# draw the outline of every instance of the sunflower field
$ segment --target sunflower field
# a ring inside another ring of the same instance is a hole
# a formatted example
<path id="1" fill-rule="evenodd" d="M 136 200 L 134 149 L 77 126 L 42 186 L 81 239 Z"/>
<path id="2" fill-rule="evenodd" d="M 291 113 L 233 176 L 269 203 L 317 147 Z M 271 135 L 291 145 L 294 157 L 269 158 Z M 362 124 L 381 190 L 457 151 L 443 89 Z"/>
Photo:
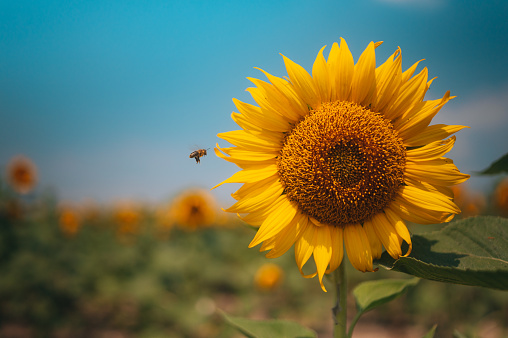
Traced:
<path id="1" fill-rule="evenodd" d="M 76 206 L 58 200 L 51 191 L 36 192 L 20 195 L 2 180 L 0 196 L 0 337 L 243 337 L 240 317 L 256 320 L 274 319 L 299 323 L 321 337 L 331 337 L 333 301 L 316 285 L 315 280 L 301 278 L 291 254 L 268 260 L 256 250 L 246 249 L 255 232 L 249 226 L 219 210 L 214 201 L 206 191 L 195 189 L 184 191 L 164 205 L 144 205 L 136 202 L 108 205 L 86 201 Z M 371 311 L 358 322 L 354 337 L 420 337 L 437 325 L 438 336 L 475 337 L 502 337 L 508 335 L 508 293 L 487 288 L 440 283 L 423 279 L 400 298 Z M 497 185 L 489 196 L 478 195 L 459 184 L 456 199 L 464 210 L 463 218 L 485 215 L 507 215 L 507 180 Z M 380 269 L 377 273 L 365 274 L 348 265 L 349 289 L 353 290 L 361 282 L 383 278 L 408 278 L 405 274 Z M 347 305 L 352 315 L 355 310 L 354 298 L 349 296 Z M 444 226 L 425 227 L 425 231 L 435 231 Z M 408 226 L 416 235 L 422 228 Z M 324 284 L 331 289 L 330 281 L 325 277 Z"/>

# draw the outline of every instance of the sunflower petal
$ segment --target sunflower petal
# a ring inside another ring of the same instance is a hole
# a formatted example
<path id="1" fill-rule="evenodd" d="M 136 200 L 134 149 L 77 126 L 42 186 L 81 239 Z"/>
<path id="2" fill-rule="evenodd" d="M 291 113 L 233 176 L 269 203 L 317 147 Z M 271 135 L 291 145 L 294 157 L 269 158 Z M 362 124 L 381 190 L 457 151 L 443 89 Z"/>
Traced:
<path id="1" fill-rule="evenodd" d="M 354 72 L 354 60 L 346 42 L 342 37 L 341 39 L 340 46 L 336 43 L 333 44 L 329 55 L 327 63 L 329 71 L 331 90 L 331 100 L 345 100 L 349 97 L 351 90 L 351 85 Z"/>
<path id="2" fill-rule="evenodd" d="M 297 211 L 297 207 L 295 203 L 288 200 L 286 196 L 282 194 L 275 203 L 280 203 L 277 209 L 270 213 L 258 230 L 254 238 L 249 245 L 249 249 L 259 244 L 263 241 L 274 236 L 280 232 L 283 228 L 291 222 L 296 215 Z"/>
<path id="3" fill-rule="evenodd" d="M 358 270 L 364 272 L 369 271 L 373 271 L 372 264 L 372 253 L 369 241 L 364 229 L 360 224 L 351 224 L 344 227 L 344 241 L 348 257 L 352 265 Z"/>
<path id="4" fill-rule="evenodd" d="M 329 102 L 330 100 L 331 92 L 330 81 L 328 72 L 328 68 L 326 64 L 326 61 L 323 55 L 323 51 L 326 46 L 324 46 L 319 52 L 314 63 L 312 71 L 312 75 L 314 82 L 315 87 L 318 90 L 321 102 Z"/>
<path id="5" fill-rule="evenodd" d="M 444 139 L 457 132 L 465 128 L 470 128 L 466 126 L 456 125 L 435 124 L 435 125 L 429 126 L 419 133 L 410 136 L 406 139 L 404 139 L 404 146 L 411 147 L 422 146 L 436 141 Z"/>
<path id="6" fill-rule="evenodd" d="M 408 161 L 428 160 L 432 160 L 443 156 L 451 150 L 456 140 L 456 136 L 452 136 L 452 137 L 446 140 L 441 140 L 433 142 L 421 147 L 414 149 L 408 150 L 406 153 Z"/>
<path id="7" fill-rule="evenodd" d="M 339 267 L 342 262 L 343 258 L 343 229 L 340 227 L 333 226 L 329 228 L 332 242 L 332 255 L 330 261 L 330 266 L 326 273 L 331 273 Z"/>
<path id="8" fill-rule="evenodd" d="M 408 161 L 406 164 L 405 175 L 410 178 L 412 178 L 417 181 L 425 181 L 435 185 L 448 186 L 461 183 L 467 180 L 471 175 L 461 173 L 455 165 L 454 165 L 452 160 L 445 158 L 440 158 L 427 161 L 422 161 L 414 162 Z"/>
<path id="9" fill-rule="evenodd" d="M 330 262 L 332 254 L 332 243 L 330 231 L 328 226 L 322 226 L 316 228 L 316 239 L 314 248 L 313 252 L 314 260 L 316 264 L 319 281 L 322 289 L 326 292 L 322 279 Z"/>
<path id="10" fill-rule="evenodd" d="M 381 257 L 382 251 L 382 244 L 378 237 L 378 235 L 376 234 L 372 220 L 367 220 L 366 222 L 365 220 L 363 227 L 368 238 L 372 252 L 372 254 L 373 258 L 377 259 Z"/>
<path id="11" fill-rule="evenodd" d="M 317 91 L 314 85 L 314 82 L 312 78 L 304 68 L 299 65 L 288 58 L 281 54 L 283 57 L 284 61 L 290 80 L 299 96 L 303 98 L 306 103 L 311 107 L 318 107 L 320 103 L 319 93 Z"/>
<path id="12" fill-rule="evenodd" d="M 375 75 L 376 64 L 375 57 L 374 44 L 372 41 L 362 54 L 354 68 L 354 72 L 352 80 L 351 101 L 358 104 L 363 104 L 368 101 L 369 101 L 375 90 L 376 86 Z"/>
<path id="13" fill-rule="evenodd" d="M 237 172 L 227 179 L 213 187 L 212 190 L 223 184 L 228 183 L 251 183 L 265 179 L 277 175 L 277 164 L 271 164 L 269 165 L 263 166 L 257 169 L 245 169 Z"/>
<path id="14" fill-rule="evenodd" d="M 238 110 L 245 119 L 251 123 L 259 127 L 264 129 L 273 131 L 284 132 L 290 129 L 290 124 L 285 118 L 278 114 L 268 114 L 259 107 L 243 102 L 233 98 L 233 101 Z"/>
<path id="15" fill-rule="evenodd" d="M 398 259 L 402 254 L 401 248 L 402 240 L 393 226 L 385 214 L 381 212 L 377 214 L 372 217 L 372 223 L 377 236 L 382 243 L 386 250 L 390 255 L 393 259 Z"/>
<path id="16" fill-rule="evenodd" d="M 390 209 L 386 207 L 385 212 L 386 216 L 395 229 L 397 233 L 409 246 L 408 251 L 403 256 L 407 257 L 411 252 L 412 250 L 412 244 L 410 234 L 403 220 L 394 212 Z"/>
<path id="17" fill-rule="evenodd" d="M 312 254 L 314 249 L 314 238 L 317 232 L 316 229 L 318 228 L 309 222 L 308 221 L 307 225 L 303 231 L 301 236 L 295 244 L 295 257 L 297 264 L 299 270 L 302 275 L 304 275 L 303 271 L 303 267 L 308 260 Z"/>

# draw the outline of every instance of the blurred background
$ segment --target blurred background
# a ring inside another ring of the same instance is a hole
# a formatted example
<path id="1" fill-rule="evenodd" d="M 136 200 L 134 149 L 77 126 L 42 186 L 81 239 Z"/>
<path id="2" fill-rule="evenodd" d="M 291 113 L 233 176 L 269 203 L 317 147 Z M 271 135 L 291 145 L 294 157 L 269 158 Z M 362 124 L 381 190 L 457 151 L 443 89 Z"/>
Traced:
<path id="1" fill-rule="evenodd" d="M 470 174 L 484 169 L 508 151 L 508 65 L 505 60 L 508 53 L 508 5 L 505 1 L 397 0 L 318 1 L 25 1 L 0 1 L 0 272 L 0 337 L 52 336 L 57 337 L 196 337 L 235 336 L 214 311 L 219 308 L 229 313 L 254 318 L 281 318 L 297 320 L 326 336 L 331 325 L 331 295 L 322 293 L 316 280 L 301 279 L 291 254 L 269 261 L 255 249 L 246 249 L 254 232 L 219 209 L 231 205 L 231 195 L 239 186 L 231 184 L 208 190 L 237 171 L 237 167 L 217 158 L 213 153 L 217 133 L 237 129 L 229 114 L 235 109 L 231 98 L 253 103 L 245 89 L 252 85 L 245 77 L 264 77 L 252 67 L 259 67 L 277 76 L 287 75 L 280 52 L 310 71 L 319 48 L 345 38 L 356 61 L 370 41 L 385 41 L 376 51 L 378 65 L 401 46 L 403 69 L 424 58 L 418 69 L 429 67 L 429 78 L 436 77 L 425 99 L 438 99 L 448 90 L 457 97 L 442 109 L 433 122 L 471 126 L 457 134 L 457 144 L 449 154 L 461 171 Z M 417 337 L 437 322 L 445 334 L 456 328 L 487 338 L 507 335 L 508 310 L 506 293 L 423 281 L 415 292 L 360 321 L 357 330 L 387 330 L 388 336 Z M 478 215 L 506 215 L 508 195 L 504 176 L 474 176 L 457 190 L 457 201 L 464 210 L 462 217 Z M 397 277 L 393 273 L 363 274 L 351 270 L 351 285 L 368 278 Z M 210 149 L 199 165 L 188 154 L 199 148 Z M 266 262 L 278 265 L 266 267 L 268 283 L 258 271 Z"/>

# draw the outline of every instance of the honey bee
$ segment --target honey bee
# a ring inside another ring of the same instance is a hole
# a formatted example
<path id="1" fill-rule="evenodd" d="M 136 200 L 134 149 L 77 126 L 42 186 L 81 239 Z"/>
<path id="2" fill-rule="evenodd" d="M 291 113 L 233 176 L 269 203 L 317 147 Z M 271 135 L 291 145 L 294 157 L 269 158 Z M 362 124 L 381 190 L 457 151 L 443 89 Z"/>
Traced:
<path id="1" fill-rule="evenodd" d="M 205 156 L 207 155 L 207 151 L 209 148 L 207 149 L 199 149 L 192 152 L 189 156 L 189 158 L 195 158 L 196 162 L 196 163 L 200 163 L 200 157 Z"/>

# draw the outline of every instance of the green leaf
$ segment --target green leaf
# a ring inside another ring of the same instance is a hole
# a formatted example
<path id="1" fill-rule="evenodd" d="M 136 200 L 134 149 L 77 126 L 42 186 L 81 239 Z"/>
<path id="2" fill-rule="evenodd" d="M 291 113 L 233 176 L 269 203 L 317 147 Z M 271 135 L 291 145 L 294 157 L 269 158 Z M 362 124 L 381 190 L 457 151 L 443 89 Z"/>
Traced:
<path id="1" fill-rule="evenodd" d="M 467 338 L 467 336 L 466 336 L 457 330 L 454 330 L 453 337 L 456 338 Z"/>
<path id="2" fill-rule="evenodd" d="M 409 257 L 402 257 L 395 261 L 386 252 L 375 263 L 387 269 L 406 273 L 421 278 L 443 282 L 485 287 L 503 290 L 508 290 L 508 219 L 489 216 L 473 217 L 451 223 L 439 231 L 431 232 L 412 236 L 413 250 Z"/>
<path id="3" fill-rule="evenodd" d="M 364 282 L 358 285 L 353 291 L 357 306 L 358 311 L 363 313 L 388 302 L 402 295 L 410 288 L 416 285 L 420 279 L 416 278 L 413 278 L 411 279 L 389 279 L 370 281 Z"/>
<path id="4" fill-rule="evenodd" d="M 508 153 L 507 153 L 499 159 L 491 164 L 489 168 L 486 169 L 481 172 L 479 172 L 479 174 L 484 175 L 491 175 L 495 174 L 504 173 L 502 172 L 508 173 Z"/>
<path id="5" fill-rule="evenodd" d="M 389 279 L 370 281 L 364 282 L 360 284 L 352 291 L 355 298 L 357 307 L 357 312 L 349 328 L 348 337 L 352 337 L 353 330 L 357 322 L 364 313 L 388 302 L 398 297 L 404 293 L 410 288 L 417 284 L 419 280 L 417 277 L 412 279 Z"/>
<path id="6" fill-rule="evenodd" d="M 222 315 L 228 323 L 237 329 L 247 337 L 256 338 L 268 337 L 281 338 L 313 338 L 317 337 L 317 333 L 310 329 L 293 322 L 281 320 L 254 320 L 238 317 L 231 317 L 222 312 L 221 313 Z"/>
<path id="7" fill-rule="evenodd" d="M 435 324 L 430 331 L 425 334 L 422 338 L 432 338 L 434 337 L 437 326 L 437 324 Z"/>

